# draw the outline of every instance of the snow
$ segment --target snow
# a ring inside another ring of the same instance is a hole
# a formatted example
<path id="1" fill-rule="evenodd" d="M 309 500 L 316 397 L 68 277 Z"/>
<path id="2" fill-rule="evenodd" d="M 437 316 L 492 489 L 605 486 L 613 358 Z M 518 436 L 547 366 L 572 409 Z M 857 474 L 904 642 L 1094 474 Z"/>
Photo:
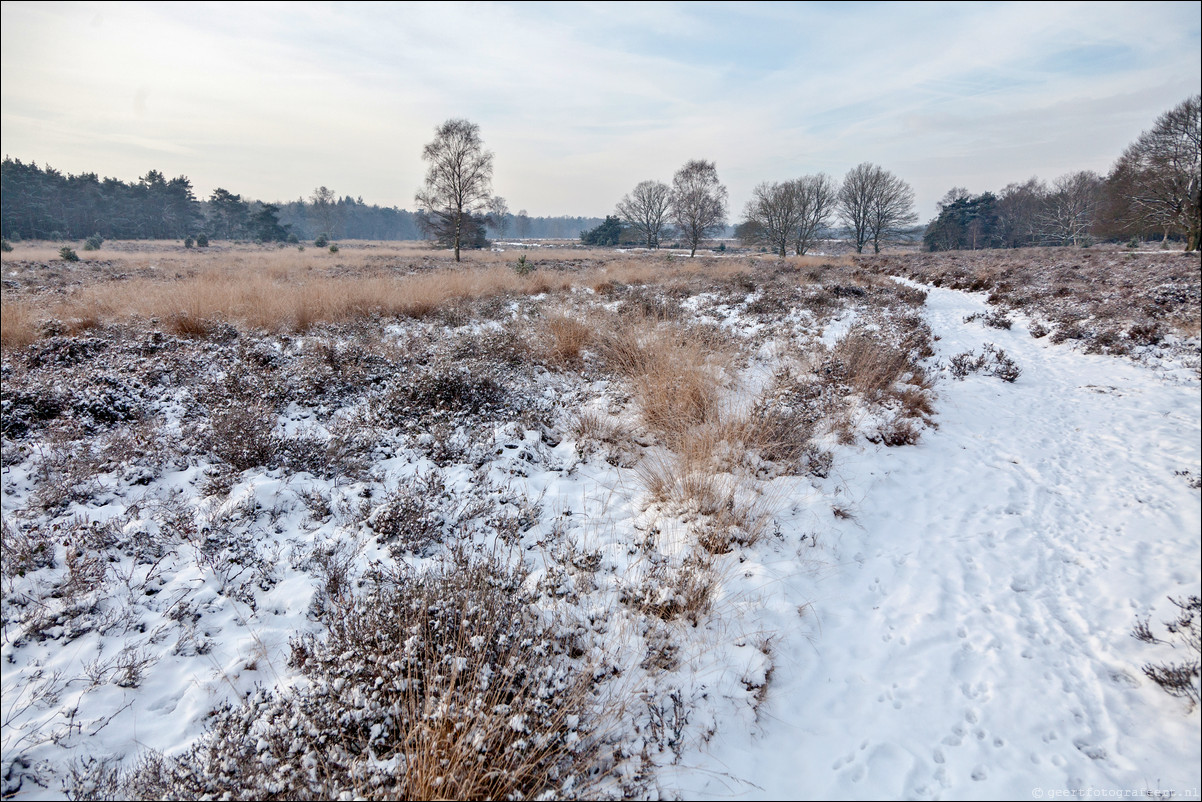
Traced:
<path id="1" fill-rule="evenodd" d="M 553 445 L 516 423 L 497 426 L 485 486 L 466 465 L 444 471 L 448 498 L 507 492 L 541 501 L 541 519 L 524 536 L 521 553 L 546 593 L 564 601 L 591 634 L 590 659 L 618 667 L 616 691 L 645 702 L 642 724 L 660 738 L 658 785 L 663 795 L 691 799 L 1022 798 L 1076 791 L 1172 791 L 1187 798 L 1202 786 L 1199 717 L 1144 678 L 1141 665 L 1164 656 L 1130 636 L 1137 619 L 1166 620 L 1174 611 L 1167 598 L 1199 594 L 1202 515 L 1199 494 L 1181 474 L 1200 474 L 1202 410 L 1197 374 L 1165 364 L 1086 354 L 1030 336 L 1022 319 L 1006 332 L 963 320 L 988 308 L 982 296 L 930 287 L 924 313 L 938 338 L 936 362 L 992 342 L 1023 369 L 1013 384 L 979 373 L 957 382 L 946 370 L 938 373 L 937 429 L 927 429 L 917 447 L 837 446 L 830 478 L 780 477 L 758 488 L 740 487 L 740 500 L 772 512 L 776 532 L 757 543 L 716 557 L 714 611 L 700 622 L 671 622 L 616 611 L 659 571 L 688 570 L 647 556 L 685 554 L 687 513 L 648 504 L 635 469 L 584 454 L 570 438 Z M 410 452 L 377 462 L 371 483 L 247 471 L 212 515 L 242 516 L 277 558 L 270 581 L 252 593 L 254 609 L 224 587 L 245 580 L 206 560 L 197 542 L 183 543 L 160 564 L 119 563 L 132 621 L 121 638 L 97 632 L 15 646 L 7 632 L 0 653 L 4 668 L 4 771 L 19 759 L 54 764 L 44 775 L 59 777 L 70 760 L 88 756 L 132 763 L 141 749 L 180 753 L 201 734 L 210 710 L 261 685 L 288 685 L 288 641 L 298 633 L 319 630 L 306 614 L 316 594 L 311 564 L 316 547 L 348 542 L 337 515 L 315 521 L 299 494 L 322 489 L 334 510 L 359 503 L 365 494 L 411 485 L 436 467 Z M 131 508 L 193 497 L 204 467 L 165 472 L 141 497 L 119 493 L 81 514 L 152 528 L 156 520 Z M 35 688 L 119 657 L 127 645 L 153 657 L 138 688 L 68 681 L 27 709 Z M 5 516 L 32 492 L 28 462 L 4 467 Z M 542 376 L 550 396 L 570 394 L 601 413 L 606 381 L 581 390 Z M 281 432 L 327 434 L 294 405 L 281 417 Z M 368 537 L 345 557 L 362 567 L 387 551 Z M 853 309 L 814 336 L 830 345 L 857 321 Z M 672 605 L 678 587 L 652 584 L 645 605 Z M 57 798 L 60 787 L 24 783 L 21 798 Z M 737 308 L 710 309 L 724 329 L 740 330 Z M 751 365 L 743 385 L 755 389 L 765 382 L 766 364 Z M 180 635 L 169 616 L 194 615 L 190 641 Z M 645 667 L 661 644 L 671 642 L 659 672 Z M 601 567 L 592 575 L 570 567 L 594 556 Z M 516 715 L 508 726 L 521 732 L 527 723 Z M 771 341 L 757 358 L 775 358 Z"/>
<path id="2" fill-rule="evenodd" d="M 1030 798 L 1067 791 L 1169 791 L 1195 799 L 1200 786 L 1199 715 L 1154 687 L 1138 669 L 1151 655 L 1129 632 L 1138 617 L 1170 618 L 1166 597 L 1199 593 L 1200 497 L 1175 471 L 1198 472 L 1200 401 L 1197 382 L 1170 381 L 1146 367 L 1106 356 L 1089 356 L 1030 337 L 1022 325 L 1005 332 L 962 323 L 964 316 L 986 309 L 983 297 L 930 287 L 926 308 L 942 360 L 992 341 L 1013 356 L 1024 372 L 1014 385 L 979 375 L 940 384 L 939 427 L 914 448 L 841 452 L 839 482 L 855 500 L 854 520 L 829 522 L 809 562 L 764 588 L 759 625 L 775 634 L 776 671 L 757 726 L 721 728 L 708 746 L 691 755 L 679 781 L 685 798 L 810 799 Z"/>

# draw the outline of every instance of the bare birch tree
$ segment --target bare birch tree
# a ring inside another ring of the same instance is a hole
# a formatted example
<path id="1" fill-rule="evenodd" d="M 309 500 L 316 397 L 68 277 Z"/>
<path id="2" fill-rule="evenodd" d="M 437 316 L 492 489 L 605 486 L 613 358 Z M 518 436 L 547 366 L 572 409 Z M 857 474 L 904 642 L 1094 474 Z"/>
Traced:
<path id="1" fill-rule="evenodd" d="M 1079 171 L 1062 176 L 1054 181 L 1049 192 L 1044 198 L 1037 216 L 1039 230 L 1044 241 L 1050 244 L 1067 245 L 1078 245 L 1085 242 L 1093 226 L 1102 187 L 1101 177 L 1091 171 Z"/>
<path id="2" fill-rule="evenodd" d="M 641 182 L 617 204 L 616 214 L 644 239 L 648 248 L 658 248 L 661 234 L 667 225 L 670 207 L 671 189 L 662 182 L 648 180 Z"/>
<path id="3" fill-rule="evenodd" d="M 742 229 L 783 258 L 787 255 L 787 249 L 800 227 L 802 216 L 802 208 L 799 181 L 788 181 L 781 183 L 761 183 L 753 189 L 751 198 L 744 208 L 745 223 L 753 224 Z"/>
<path id="4" fill-rule="evenodd" d="M 833 178 L 826 174 L 807 175 L 795 181 L 800 202 L 800 218 L 793 238 L 795 253 L 802 256 L 815 245 L 822 230 L 828 226 L 836 205 L 839 189 Z"/>
<path id="5" fill-rule="evenodd" d="M 425 227 L 439 239 L 453 244 L 456 261 L 460 261 L 460 246 L 472 218 L 485 211 L 490 198 L 494 155 L 484 149 L 478 125 L 463 119 L 451 119 L 437 127 L 435 139 L 423 148 L 422 159 L 429 163 L 423 188 L 416 193 L 415 200 L 421 212 Z"/>
<path id="6" fill-rule="evenodd" d="M 488 203 L 488 214 L 489 226 L 497 232 L 497 235 L 503 237 L 510 223 L 512 217 L 506 200 L 502 197 L 498 195 L 492 197 Z"/>
<path id="7" fill-rule="evenodd" d="M 674 175 L 670 209 L 670 218 L 690 247 L 690 255 L 694 256 L 701 241 L 707 237 L 722 230 L 726 224 L 728 190 L 719 182 L 715 163 L 702 160 L 693 160 L 687 163 Z"/>
<path id="8" fill-rule="evenodd" d="M 312 232 L 315 236 L 324 235 L 331 238 L 335 236 L 339 213 L 337 198 L 334 192 L 324 185 L 317 188 L 310 197 L 310 211 L 319 230 Z"/>

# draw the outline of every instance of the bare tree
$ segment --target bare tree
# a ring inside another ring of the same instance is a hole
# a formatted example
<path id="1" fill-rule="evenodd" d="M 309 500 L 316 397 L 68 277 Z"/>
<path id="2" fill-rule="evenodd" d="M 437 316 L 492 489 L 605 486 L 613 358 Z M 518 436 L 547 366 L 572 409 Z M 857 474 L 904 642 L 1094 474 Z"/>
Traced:
<path id="1" fill-rule="evenodd" d="M 1129 203 L 1129 217 L 1146 227 L 1164 230 L 1166 236 L 1173 230 L 1186 235 L 1186 250 L 1197 250 L 1202 229 L 1202 125 L 1202 96 L 1195 95 L 1159 117 L 1150 131 L 1146 131 L 1124 151 L 1112 172 L 1112 181 Z"/>
<path id="2" fill-rule="evenodd" d="M 871 241 L 875 252 L 879 254 L 882 241 L 895 234 L 903 227 L 918 220 L 914 208 L 914 192 L 907 183 L 877 165 L 862 163 L 847 173 L 838 197 L 838 209 L 841 218 L 851 231 L 857 252 L 862 254 L 864 245 Z"/>
<path id="3" fill-rule="evenodd" d="M 1003 247 L 1014 248 L 1032 245 L 1039 241 L 1039 215 L 1045 199 L 1049 192 L 1048 187 L 1035 176 L 1022 183 L 1012 183 L 1003 188 L 997 202 L 998 234 Z"/>
<path id="4" fill-rule="evenodd" d="M 316 237 L 323 234 L 332 238 L 336 233 L 339 211 L 337 204 L 337 198 L 334 192 L 325 186 L 319 186 L 310 197 L 310 212 L 319 230 L 312 232 Z"/>
<path id="5" fill-rule="evenodd" d="M 913 190 L 906 182 L 884 171 L 871 205 L 870 216 L 871 237 L 875 253 L 879 253 L 882 241 L 899 233 L 903 227 L 914 224 L 918 218 L 914 209 L 915 197 Z"/>
<path id="6" fill-rule="evenodd" d="M 728 190 L 719 182 L 715 163 L 701 160 L 692 160 L 687 163 L 674 175 L 670 209 L 670 217 L 690 247 L 690 255 L 694 256 L 701 241 L 707 237 L 722 230 L 726 224 Z"/>
<path id="7" fill-rule="evenodd" d="M 660 237 L 666 226 L 670 207 L 671 189 L 662 182 L 649 180 L 641 182 L 617 204 L 616 213 L 620 218 L 643 237 L 648 248 L 658 248 Z"/>
<path id="8" fill-rule="evenodd" d="M 1062 176 L 1054 181 L 1050 191 L 1044 198 L 1037 217 L 1040 234 L 1045 242 L 1063 245 L 1079 245 L 1086 241 L 1095 221 L 1103 180 L 1093 171 L 1079 171 Z"/>
<path id="9" fill-rule="evenodd" d="M 512 216 L 506 201 L 503 197 L 496 195 L 491 198 L 488 203 L 488 214 L 489 226 L 494 229 L 498 236 L 504 236 L 505 232 L 509 225 Z"/>
<path id="10" fill-rule="evenodd" d="M 838 186 L 830 176 L 825 174 L 804 176 L 795 182 L 800 200 L 800 218 L 794 237 L 794 248 L 797 255 L 803 255 L 817 243 L 817 239 L 822 230 L 828 226 L 836 204 L 839 190 Z"/>
<path id="11" fill-rule="evenodd" d="M 423 148 L 422 159 L 429 163 L 423 189 L 416 193 L 415 198 L 426 228 L 439 239 L 453 243 L 456 261 L 460 261 L 460 249 L 466 227 L 475 216 L 484 212 L 491 194 L 491 182 L 493 170 L 493 153 L 484 150 L 478 125 L 463 119 L 451 119 L 436 128 L 436 138 Z"/>
<path id="12" fill-rule="evenodd" d="M 863 163 L 847 172 L 838 196 L 837 207 L 840 219 L 849 230 L 857 253 L 862 253 L 864 245 L 871 239 L 871 213 L 873 196 L 876 190 L 877 176 L 880 168 L 868 163 Z"/>
<path id="13" fill-rule="evenodd" d="M 802 216 L 802 207 L 798 181 L 788 181 L 781 183 L 761 183 L 753 189 L 751 198 L 744 208 L 744 221 L 752 225 L 741 228 L 745 236 L 752 236 L 761 243 L 769 246 L 773 252 L 783 258 L 787 255 L 787 249 L 800 227 Z"/>
<path id="14" fill-rule="evenodd" d="M 520 209 L 515 218 L 516 230 L 516 234 L 521 239 L 529 238 L 531 231 L 531 219 L 525 209 Z"/>

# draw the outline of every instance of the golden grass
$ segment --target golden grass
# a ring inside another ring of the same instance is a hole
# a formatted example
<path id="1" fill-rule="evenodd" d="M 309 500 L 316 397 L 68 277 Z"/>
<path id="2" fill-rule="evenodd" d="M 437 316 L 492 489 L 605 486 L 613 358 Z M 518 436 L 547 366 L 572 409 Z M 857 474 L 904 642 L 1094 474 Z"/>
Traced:
<path id="1" fill-rule="evenodd" d="M 304 266 L 276 271 L 265 270 L 240 273 L 225 267 L 207 270 L 177 279 L 137 278 L 82 286 L 69 293 L 66 298 L 48 298 L 36 310 L 41 316 L 63 320 L 97 320 L 114 321 L 135 318 L 156 318 L 180 333 L 199 336 L 215 322 L 224 321 L 259 329 L 303 331 L 315 324 L 345 322 L 374 315 L 420 317 L 448 303 L 505 294 L 532 295 L 572 286 L 568 277 L 544 272 L 521 276 L 506 268 L 442 269 L 406 275 L 329 275 L 305 270 Z M 13 317 L 13 345 L 22 339 L 16 335 L 18 320 L 26 324 L 34 311 L 27 302 Z M 6 346 L 9 341 L 8 304 L 6 300 Z"/>
<path id="2" fill-rule="evenodd" d="M 4 275 L 30 286 L 44 285 L 55 291 L 23 296 L 19 309 L 8 297 L 5 308 L 13 307 L 12 322 L 5 322 L 4 347 L 18 347 L 37 337 L 37 320 L 56 319 L 75 329 L 139 318 L 155 318 L 183 336 L 202 336 L 220 321 L 267 330 L 304 331 L 317 324 L 344 322 L 366 317 L 421 317 L 449 304 L 500 295 L 535 295 L 581 287 L 604 291 L 623 285 L 688 283 L 695 280 L 746 281 L 760 267 L 753 258 L 684 258 L 663 252 L 625 253 L 613 250 L 557 247 L 465 252 L 463 263 L 454 263 L 448 251 L 434 251 L 423 243 L 346 242 L 335 255 L 324 249 L 218 243 L 202 250 L 167 241 L 107 242 L 98 251 L 84 252 L 78 264 L 59 261 L 56 243 L 20 242 L 3 258 Z M 549 321 L 556 359 L 572 360 L 586 342 L 584 333 L 565 318 Z M 519 254 L 536 269 L 522 276 L 512 269 Z M 798 266 L 812 261 L 830 263 L 826 257 L 801 257 Z"/>
<path id="3" fill-rule="evenodd" d="M 539 340 L 546 343 L 547 358 L 556 363 L 567 366 L 573 365 L 579 360 L 581 351 L 593 341 L 593 331 L 586 323 L 563 312 L 558 312 L 545 316 L 541 324 L 546 336 Z"/>
<path id="4" fill-rule="evenodd" d="M 7 296 L 0 298 L 0 345 L 4 348 L 19 348 L 34 342 L 38 337 L 38 329 L 36 317 L 30 305 L 24 302 L 11 300 Z"/>
<path id="5" fill-rule="evenodd" d="M 849 381 L 854 388 L 869 397 L 875 398 L 888 391 L 912 368 L 909 355 L 906 351 L 892 346 L 868 332 L 852 330 L 834 345 L 833 352 L 847 370 Z"/>
<path id="6" fill-rule="evenodd" d="M 856 263 L 854 254 L 846 254 L 834 256 L 808 254 L 800 256 L 790 256 L 785 259 L 785 263 L 798 269 L 830 266 L 849 267 L 854 267 Z"/>

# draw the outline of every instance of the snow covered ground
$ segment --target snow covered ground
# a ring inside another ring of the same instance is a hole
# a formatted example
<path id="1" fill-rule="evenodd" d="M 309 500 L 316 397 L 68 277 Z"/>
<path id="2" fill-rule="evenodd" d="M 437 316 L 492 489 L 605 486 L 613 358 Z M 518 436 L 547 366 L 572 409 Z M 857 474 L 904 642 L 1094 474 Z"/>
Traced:
<path id="1" fill-rule="evenodd" d="M 580 639 L 608 694 L 625 699 L 612 737 L 656 770 L 639 794 L 690 799 L 1047 798 L 1120 792 L 1197 797 L 1200 783 L 1199 715 L 1146 679 L 1142 665 L 1179 656 L 1131 637 L 1132 626 L 1149 616 L 1153 629 L 1177 612 L 1168 599 L 1199 594 L 1202 515 L 1199 492 L 1202 410 L 1196 369 L 1095 355 L 1030 337 L 1022 319 L 1008 331 L 964 319 L 989 309 L 982 296 L 931 287 L 923 312 L 938 338 L 928 373 L 935 377 L 937 424 L 910 447 L 824 442 L 835 454 L 830 475 L 738 479 L 735 498 L 772 520 L 766 536 L 707 554 L 695 546 L 702 523 L 696 510 L 648 500 L 645 471 L 655 445 L 542 430 L 526 421 L 499 423 L 448 458 L 433 439 L 393 433 L 371 444 L 372 467 L 355 478 L 249 468 L 219 493 L 206 486 L 209 466 L 192 458 L 152 469 L 128 464 L 100 478 L 96 493 L 38 521 L 61 529 L 54 563 L 6 581 L 3 767 L 6 792 L 28 799 L 59 797 L 70 762 L 93 758 L 129 768 L 145 749 L 178 755 L 199 737 L 217 703 L 243 698 L 257 686 L 286 687 L 297 680 L 288 658 L 290 638 L 322 629 L 312 618 L 333 565 L 343 561 L 350 577 L 391 558 L 379 517 L 406 493 L 436 479 L 447 502 L 436 524 L 487 547 L 486 515 L 524 519 L 506 547 L 528 565 L 532 593 L 579 623 Z M 529 399 L 617 424 L 630 417 L 629 395 L 610 380 L 537 370 L 518 388 Z M 46 487 L 42 445 L 4 461 L 5 525 Z M 947 368 L 954 355 L 1002 348 L 1023 371 L 1015 383 L 979 372 L 957 380 Z M 291 405 L 277 423 L 284 438 L 332 438 L 335 425 L 314 408 Z M 751 342 L 759 334 L 739 309 L 694 299 L 683 306 Z M 71 562 L 74 544 L 103 522 L 109 564 L 92 569 Z M 767 337 L 740 379 L 743 390 L 759 390 L 771 372 L 775 341 Z M 802 337 L 832 345 L 856 317 L 853 311 L 808 332 L 805 313 L 792 320 Z M 691 612 L 677 610 L 694 577 L 716 577 L 710 602 Z M 73 599 L 61 622 L 35 620 L 38 596 Z M 105 594 L 72 588 L 90 569 L 106 577 Z M 178 428 L 182 414 L 167 395 L 157 411 Z M 402 558 L 420 567 L 429 556 L 418 543 Z"/>
<path id="2" fill-rule="evenodd" d="M 852 502 L 852 519 L 827 521 L 819 542 L 796 566 L 783 556 L 755 617 L 773 635 L 776 669 L 758 720 L 720 728 L 711 743 L 688 757 L 678 785 L 685 798 L 811 799 L 1108 798 L 1116 795 L 1197 798 L 1200 784 L 1199 716 L 1149 682 L 1139 668 L 1158 654 L 1130 635 L 1135 621 L 1150 614 L 1153 624 L 1177 612 L 1166 598 L 1199 594 L 1200 495 L 1180 473 L 1199 475 L 1201 414 L 1198 382 L 1186 371 L 1161 371 L 1031 338 L 1021 324 L 1006 332 L 961 321 L 985 309 L 984 296 L 931 288 L 926 305 L 942 360 L 992 341 L 1015 359 L 1023 373 L 1013 385 L 982 375 L 940 382 L 938 427 L 913 448 L 840 451 L 838 485 Z"/>

